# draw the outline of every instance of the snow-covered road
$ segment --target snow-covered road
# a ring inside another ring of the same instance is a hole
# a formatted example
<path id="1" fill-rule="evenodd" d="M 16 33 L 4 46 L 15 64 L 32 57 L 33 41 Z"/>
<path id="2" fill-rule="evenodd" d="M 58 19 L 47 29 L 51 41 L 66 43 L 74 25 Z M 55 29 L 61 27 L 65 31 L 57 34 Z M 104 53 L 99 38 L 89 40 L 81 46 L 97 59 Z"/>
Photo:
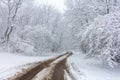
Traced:
<path id="1" fill-rule="evenodd" d="M 66 62 L 67 58 L 73 54 L 72 52 L 67 52 L 65 53 L 60 55 L 53 58 L 49 58 L 43 61 L 39 60 L 38 63 L 36 59 L 36 62 L 29 63 L 31 62 L 25 64 L 25 65 L 20 66 L 22 67 L 17 66 L 19 67 L 14 67 L 13 70 L 10 69 L 5 72 L 6 73 L 8 74 L 4 74 L 4 72 L 0 73 L 4 75 L 0 75 L 0 80 L 49 80 L 47 79 L 54 80 L 64 80 L 64 69 L 68 67 L 64 67 L 66 66 Z M 39 77 L 37 76 L 38 74 L 39 76 Z"/>
<path id="2" fill-rule="evenodd" d="M 120 70 L 118 69 L 114 69 L 107 66 L 103 65 L 99 59 L 92 58 L 88 58 L 83 54 L 82 54 L 79 52 L 74 52 L 74 53 L 69 59 L 68 57 L 67 64 L 68 68 L 65 72 L 66 78 L 69 80 L 120 80 Z M 33 63 L 41 60 L 41 61 L 52 58 L 52 57 L 56 55 L 47 56 L 35 57 L 27 57 L 19 55 L 6 53 L 0 53 L 0 80 L 2 80 L 3 77 L 9 77 L 14 75 L 12 74 L 17 72 L 22 68 L 23 68 L 23 66 L 20 65 L 24 65 L 29 63 Z M 69 76 L 66 75 L 71 75 L 71 77 Z M 25 68 L 27 68 L 27 66 L 24 67 Z"/>

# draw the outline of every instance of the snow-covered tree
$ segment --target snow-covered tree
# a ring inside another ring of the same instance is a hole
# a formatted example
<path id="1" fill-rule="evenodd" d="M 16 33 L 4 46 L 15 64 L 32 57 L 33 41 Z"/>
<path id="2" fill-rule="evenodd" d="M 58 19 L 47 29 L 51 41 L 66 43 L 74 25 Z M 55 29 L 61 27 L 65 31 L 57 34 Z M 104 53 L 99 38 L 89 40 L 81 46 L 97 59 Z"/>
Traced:
<path id="1" fill-rule="evenodd" d="M 82 35 L 82 34 L 86 28 L 94 19 L 97 15 L 97 11 L 95 6 L 93 5 L 92 4 L 89 0 L 84 1 L 82 0 L 66 0 L 66 4 L 65 2 L 67 8 L 65 14 L 65 16 L 69 25 L 71 26 L 70 29 L 71 27 L 71 32 L 72 36 L 71 36 L 74 40 L 74 46 L 78 47 L 78 42 L 79 42 L 77 37 L 78 35 L 76 34 L 81 33 L 80 35 Z"/>
<path id="2" fill-rule="evenodd" d="M 104 16 L 100 16 L 96 18 L 94 22 L 89 26 L 88 26 L 86 30 L 82 36 L 81 41 L 80 39 L 81 44 L 80 47 L 82 51 L 90 56 L 95 56 L 99 57 L 110 64 L 114 65 L 116 63 L 120 62 L 120 46 L 119 48 L 120 44 L 120 22 L 119 24 L 120 20 L 120 15 L 119 11 L 117 12 L 115 12 Z"/>
<path id="3" fill-rule="evenodd" d="M 20 26 L 22 27 L 18 27 L 18 33 L 17 33 L 22 39 L 27 40 L 28 44 L 29 43 L 31 42 L 33 45 L 34 43 L 34 49 L 35 47 L 34 51 L 37 52 L 42 52 L 51 51 L 53 52 L 58 51 L 59 47 L 60 48 L 61 43 L 60 39 L 61 41 L 61 36 L 62 30 L 61 28 L 63 24 L 61 24 L 62 20 L 62 16 L 60 12 L 59 12 L 53 7 L 49 5 L 45 4 L 43 6 L 43 4 L 40 6 L 35 6 L 37 7 L 31 6 L 28 5 L 26 8 L 23 9 L 23 14 L 22 12 L 20 13 L 18 18 L 18 22 L 17 22 L 19 26 Z M 29 10 L 27 9 L 30 8 Z"/>
<path id="4" fill-rule="evenodd" d="M 33 42 L 34 42 L 35 45 L 34 45 L 36 52 L 40 53 L 43 52 L 51 52 L 52 50 L 54 39 L 49 29 L 45 28 L 46 27 L 36 26 L 34 29 L 36 30 L 33 30 L 32 37 L 31 37 Z"/>
<path id="5" fill-rule="evenodd" d="M 4 35 L 5 39 L 5 43 L 6 41 L 8 43 L 10 36 L 13 31 L 15 27 L 15 19 L 18 11 L 21 6 L 22 2 L 22 0 L 3 0 L 2 3 L 4 6 L 5 6 L 7 15 L 6 14 L 7 18 L 6 29 Z"/>
<path id="6" fill-rule="evenodd" d="M 63 24 L 61 24 L 62 20 L 62 16 L 60 12 L 52 6 L 47 4 L 36 5 L 34 4 L 34 0 L 31 1 L 27 0 L 0 0 L 0 32 L 1 30 L 0 39 L 0 47 L 4 48 L 3 49 L 3 50 L 16 53 L 26 53 L 33 54 L 35 53 L 33 52 L 40 51 L 40 48 L 38 47 L 41 47 L 41 51 L 42 53 L 44 48 L 47 51 L 51 51 L 54 52 L 58 50 L 60 47 L 61 43 L 60 39 L 61 40 L 62 29 L 61 28 Z M 47 46 L 51 48 L 48 50 L 47 47 Z M 42 38 L 44 38 L 43 42 L 42 39 Z M 35 50 L 35 49 L 39 49 L 37 50 L 39 51 Z M 44 29 L 45 31 L 45 32 L 43 31 Z M 38 39 L 35 38 L 38 37 Z M 37 44 L 42 44 L 40 45 Z M 31 50 L 28 49 L 30 48 Z M 41 39 L 41 43 L 40 41 Z M 37 48 L 35 47 L 37 46 Z M 32 52 L 29 52 L 30 51 Z"/>

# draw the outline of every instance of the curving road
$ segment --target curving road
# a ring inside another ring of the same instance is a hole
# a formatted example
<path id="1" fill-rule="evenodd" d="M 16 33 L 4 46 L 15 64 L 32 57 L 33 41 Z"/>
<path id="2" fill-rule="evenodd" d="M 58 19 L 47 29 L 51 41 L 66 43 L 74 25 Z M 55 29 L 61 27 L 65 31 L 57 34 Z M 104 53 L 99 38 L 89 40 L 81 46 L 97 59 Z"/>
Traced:
<path id="1" fill-rule="evenodd" d="M 68 73 L 68 70 L 66 65 L 67 59 L 74 53 L 70 52 L 67 52 L 64 54 L 56 57 L 42 62 L 33 63 L 30 65 L 35 65 L 31 67 L 31 66 L 25 70 L 24 70 L 20 73 L 17 74 L 13 77 L 12 77 L 7 80 L 66 80 L 65 75 L 65 71 L 66 69 Z"/>

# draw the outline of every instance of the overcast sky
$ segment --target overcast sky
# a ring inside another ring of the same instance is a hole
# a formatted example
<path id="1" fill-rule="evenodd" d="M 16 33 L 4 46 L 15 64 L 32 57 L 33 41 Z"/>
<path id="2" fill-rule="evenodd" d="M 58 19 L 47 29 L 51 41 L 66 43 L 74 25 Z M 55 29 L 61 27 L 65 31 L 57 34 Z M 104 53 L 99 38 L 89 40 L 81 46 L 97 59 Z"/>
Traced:
<path id="1" fill-rule="evenodd" d="M 42 3 L 43 3 L 47 3 L 54 6 L 59 9 L 59 10 L 63 12 L 65 7 L 64 2 L 64 0 L 42 0 L 36 0 L 38 4 L 39 1 L 41 3 L 41 1 L 43 2 Z"/>

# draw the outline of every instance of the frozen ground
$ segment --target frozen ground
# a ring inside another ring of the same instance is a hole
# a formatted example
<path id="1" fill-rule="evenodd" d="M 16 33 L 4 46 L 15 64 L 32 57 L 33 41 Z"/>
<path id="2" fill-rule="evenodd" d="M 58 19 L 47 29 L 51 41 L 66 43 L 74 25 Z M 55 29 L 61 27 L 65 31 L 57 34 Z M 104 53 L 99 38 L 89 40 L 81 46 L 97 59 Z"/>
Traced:
<path id="1" fill-rule="evenodd" d="M 71 56 L 68 60 L 68 64 L 71 66 L 69 68 L 73 74 L 76 80 L 120 80 L 120 69 L 113 69 L 109 67 L 105 66 L 102 65 L 100 61 L 101 60 L 90 58 L 86 58 L 85 55 L 84 55 L 79 52 L 75 52 L 75 54 Z M 10 75 L 10 74 L 18 72 L 21 67 L 16 67 L 19 66 L 29 63 L 40 61 L 48 59 L 54 56 L 55 56 L 55 54 L 52 56 L 51 55 L 47 56 L 43 56 L 43 55 L 40 57 L 28 57 L 14 54 L 4 53 L 0 53 L 0 80 L 2 80 L 4 76 L 5 78 L 6 76 L 9 77 L 13 75 Z M 68 79 L 70 80 L 70 78 Z"/>
<path id="2" fill-rule="evenodd" d="M 21 65 L 25 65 L 23 64 L 34 62 L 47 59 L 51 57 L 50 56 L 48 57 L 49 56 L 45 57 L 47 56 L 37 57 L 29 57 L 15 54 L 5 53 L 0 53 L 0 73 L 1 71 L 1 70 L 6 69 L 12 67 L 18 66 Z"/>
<path id="3" fill-rule="evenodd" d="M 54 57 L 49 55 L 49 56 L 34 57 L 29 57 L 20 55 L 7 53 L 1 52 L 0 53 L 0 80 L 1 80 L 1 77 L 5 77 L 9 76 L 7 77 L 14 75 L 14 73 L 18 72 L 21 68 L 20 66 L 24 65 L 28 63 L 34 63 L 32 62 L 42 61 L 52 57 Z"/>
<path id="4" fill-rule="evenodd" d="M 82 54 L 78 52 L 72 56 L 70 56 L 72 57 L 68 59 L 70 60 L 68 60 L 70 64 L 75 65 L 79 68 L 81 74 L 82 73 L 81 77 L 82 75 L 84 78 L 84 80 L 120 80 L 120 69 L 113 69 L 109 67 L 105 66 L 103 66 L 103 64 L 99 61 L 101 60 L 90 58 L 87 59 L 85 56 L 85 55 Z"/>

